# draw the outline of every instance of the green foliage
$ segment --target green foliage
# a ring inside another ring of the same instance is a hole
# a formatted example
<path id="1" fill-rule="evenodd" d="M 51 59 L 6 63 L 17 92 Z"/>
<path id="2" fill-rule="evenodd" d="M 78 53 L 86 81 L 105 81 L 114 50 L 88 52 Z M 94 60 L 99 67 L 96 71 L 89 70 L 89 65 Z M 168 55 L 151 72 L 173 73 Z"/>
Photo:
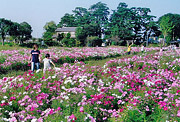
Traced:
<path id="1" fill-rule="evenodd" d="M 108 23 L 108 16 L 110 12 L 109 11 L 109 7 L 108 9 L 107 4 L 101 2 L 97 2 L 99 3 L 93 4 L 92 7 L 91 5 L 89 9 L 92 17 L 92 20 L 96 23 L 100 25 L 101 28 L 103 25 Z"/>
<path id="2" fill-rule="evenodd" d="M 11 26 L 12 26 L 13 22 L 12 22 L 9 20 L 3 19 L 5 18 L 0 18 L 0 33 L 2 40 L 2 45 L 4 45 L 4 41 L 6 36 L 9 34 Z"/>
<path id="3" fill-rule="evenodd" d="M 170 36 L 175 26 L 174 24 L 173 26 L 173 23 L 169 16 L 162 16 L 159 21 L 160 26 L 160 30 L 161 30 L 164 36 L 164 39 L 167 39 L 166 42 L 167 40 L 168 44 L 171 39 L 171 37 Z M 168 38 L 167 37 L 168 35 Z"/>
<path id="4" fill-rule="evenodd" d="M 43 37 L 45 41 L 49 41 L 52 40 L 53 33 L 51 32 L 44 32 Z"/>
<path id="5" fill-rule="evenodd" d="M 151 12 L 149 8 L 140 8 L 142 7 L 135 8 L 137 7 L 128 8 L 128 5 L 125 3 L 119 3 L 117 10 L 114 10 L 110 17 L 109 29 L 107 31 L 111 36 L 112 37 L 118 37 L 120 41 L 121 40 L 138 40 L 142 38 L 144 39 L 142 40 L 147 40 L 153 32 L 154 35 L 158 35 L 158 33 L 159 33 L 157 24 L 153 21 L 154 16 L 149 15 L 148 13 Z"/>
<path id="6" fill-rule="evenodd" d="M 76 45 L 76 40 L 72 38 L 65 38 L 61 40 L 62 45 L 65 47 L 75 47 Z"/>
<path id="7" fill-rule="evenodd" d="M 20 35 L 19 37 L 21 42 L 19 43 L 23 43 L 24 41 L 29 39 L 32 38 L 31 32 L 32 34 L 32 29 L 31 25 L 30 25 L 26 22 L 22 22 L 21 24 L 20 22 L 20 27 L 19 31 Z"/>
<path id="8" fill-rule="evenodd" d="M 170 41 L 168 38 L 172 38 L 170 39 L 173 40 L 177 38 L 180 38 L 180 14 L 173 14 L 169 13 L 164 15 L 159 18 L 158 22 L 160 26 L 160 28 L 162 32 L 166 39 L 166 37 L 168 37 L 167 40 L 168 41 Z"/>
<path id="9" fill-rule="evenodd" d="M 46 30 L 43 35 L 43 39 L 46 41 L 51 41 L 53 38 L 52 37 L 55 32 L 56 28 L 56 25 L 54 21 L 49 21 L 51 22 L 47 22 L 44 27 L 45 31 Z"/>
<path id="10" fill-rule="evenodd" d="M 56 23 L 53 21 L 49 21 L 51 22 L 47 22 L 44 27 L 44 28 L 47 32 L 51 32 L 54 33 L 56 29 Z"/>
<path id="11" fill-rule="evenodd" d="M 60 41 L 65 37 L 65 34 L 63 33 L 59 34 L 58 35 L 57 40 Z"/>
<path id="12" fill-rule="evenodd" d="M 72 14 L 70 14 L 66 13 L 61 19 L 61 20 L 57 26 L 58 27 L 64 27 L 62 26 L 69 27 L 76 27 L 77 24 L 76 24 L 74 15 Z"/>
<path id="13" fill-rule="evenodd" d="M 59 42 L 51 40 L 49 41 L 45 41 L 45 44 L 49 46 L 62 46 Z"/>
<path id="14" fill-rule="evenodd" d="M 90 36 L 92 37 L 87 37 L 87 45 L 90 46 L 94 47 L 99 46 L 99 48 L 102 44 L 102 39 L 98 38 L 100 37 L 94 36 Z"/>
<path id="15" fill-rule="evenodd" d="M 85 41 L 87 36 L 84 29 L 80 27 L 76 28 L 76 33 L 75 34 L 77 41 L 78 41 L 81 43 L 78 45 L 85 46 Z"/>

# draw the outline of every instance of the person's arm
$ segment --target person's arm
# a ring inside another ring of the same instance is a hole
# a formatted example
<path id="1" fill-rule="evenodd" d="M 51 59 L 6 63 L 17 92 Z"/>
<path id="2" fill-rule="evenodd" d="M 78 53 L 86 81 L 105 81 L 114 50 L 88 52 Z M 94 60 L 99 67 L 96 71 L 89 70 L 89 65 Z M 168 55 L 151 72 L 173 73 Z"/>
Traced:
<path id="1" fill-rule="evenodd" d="M 55 69 L 55 64 L 50 60 L 50 61 L 53 65 Z"/>
<path id="2" fill-rule="evenodd" d="M 30 56 L 29 61 L 32 62 L 32 54 L 30 54 Z"/>
<path id="3" fill-rule="evenodd" d="M 32 62 L 32 50 L 30 56 L 29 61 Z"/>
<path id="4" fill-rule="evenodd" d="M 42 62 L 42 60 L 40 50 L 39 53 L 39 61 Z"/>

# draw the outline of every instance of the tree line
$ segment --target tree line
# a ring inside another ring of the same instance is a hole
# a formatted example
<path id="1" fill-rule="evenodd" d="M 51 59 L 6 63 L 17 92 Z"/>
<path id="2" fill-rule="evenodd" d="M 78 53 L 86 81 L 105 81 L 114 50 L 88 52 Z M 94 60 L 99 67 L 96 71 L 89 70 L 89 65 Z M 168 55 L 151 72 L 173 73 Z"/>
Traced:
<path id="1" fill-rule="evenodd" d="M 118 5 L 116 10 L 112 10 L 112 13 L 106 3 L 99 2 L 98 3 L 91 5 L 89 8 L 77 7 L 73 10 L 72 9 L 72 14 L 67 13 L 62 17 L 60 21 L 57 25 L 52 21 L 46 24 L 44 28 L 46 30 L 43 36 L 45 40 L 51 40 L 54 32 L 57 27 L 78 27 L 76 31 L 76 40 L 80 41 L 82 47 L 87 43 L 88 38 L 94 36 L 99 38 L 108 39 L 114 41 L 120 45 L 126 42 L 124 40 L 136 40 L 137 44 L 140 40 L 144 42 L 148 41 L 150 36 L 159 37 L 163 37 L 168 42 L 174 39 L 180 38 L 180 14 L 166 14 L 159 18 L 158 21 L 155 21 L 156 16 L 150 15 L 151 10 L 149 8 L 137 7 L 133 7 L 129 8 L 127 4 L 122 2 Z M 61 41 L 64 38 L 60 34 L 57 40 Z"/>
<path id="2" fill-rule="evenodd" d="M 19 23 L 15 22 L 13 22 L 10 20 L 8 20 L 4 18 L 0 18 L 0 36 L 2 40 L 2 45 L 4 45 L 4 42 L 7 36 L 11 36 L 12 39 L 15 40 L 16 43 L 22 43 L 27 40 L 31 39 L 32 37 L 31 32 L 32 34 L 32 29 L 31 25 L 26 22 Z"/>

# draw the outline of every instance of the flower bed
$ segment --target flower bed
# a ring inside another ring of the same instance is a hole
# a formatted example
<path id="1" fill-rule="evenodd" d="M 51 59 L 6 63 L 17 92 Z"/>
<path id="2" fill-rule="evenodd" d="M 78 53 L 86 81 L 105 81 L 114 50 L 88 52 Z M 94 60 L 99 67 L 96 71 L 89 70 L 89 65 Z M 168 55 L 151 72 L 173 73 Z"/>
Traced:
<path id="1" fill-rule="evenodd" d="M 42 72 L 36 73 L 38 74 L 25 73 L 21 76 L 4 78 L 0 80 L 0 93 L 2 97 L 0 99 L 1 102 L 0 107 L 1 120 L 5 121 L 36 121 L 40 122 L 47 121 L 66 121 L 70 122 L 75 121 L 93 121 L 91 122 L 100 121 L 156 121 L 180 121 L 180 56 L 180 49 L 175 52 L 168 51 L 164 52 L 160 52 L 149 55 L 144 54 L 130 58 L 124 58 L 117 60 L 112 60 L 106 63 L 103 67 L 93 66 L 89 67 L 82 62 L 76 63 L 73 66 L 67 63 L 63 63 L 63 67 L 57 68 L 56 71 L 51 70 L 43 77 Z"/>
<path id="2" fill-rule="evenodd" d="M 44 58 L 46 53 L 49 53 L 54 61 L 54 62 L 62 64 L 65 63 L 74 63 L 75 60 L 83 61 L 87 60 L 91 60 L 93 59 L 97 60 L 110 57 L 114 57 L 118 56 L 125 55 L 126 51 L 125 50 L 124 52 L 125 48 L 115 47 L 99 47 L 91 48 L 85 47 L 83 48 L 57 48 L 41 50 L 42 58 Z M 24 70 L 28 69 L 28 64 L 30 53 L 31 50 L 23 49 L 19 50 L 12 50 L 0 51 L 0 72 L 5 72 L 13 69 L 14 70 L 20 70 L 18 69 Z M 136 53 L 139 52 L 139 48 L 132 48 L 132 53 Z M 159 48 L 148 48 L 145 50 L 150 51 L 155 50 L 159 50 Z"/>

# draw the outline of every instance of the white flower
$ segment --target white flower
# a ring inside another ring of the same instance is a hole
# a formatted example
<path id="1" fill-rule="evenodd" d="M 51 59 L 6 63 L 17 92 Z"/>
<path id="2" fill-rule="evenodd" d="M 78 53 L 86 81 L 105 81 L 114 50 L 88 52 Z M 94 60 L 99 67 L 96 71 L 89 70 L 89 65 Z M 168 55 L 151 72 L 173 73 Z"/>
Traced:
<path id="1" fill-rule="evenodd" d="M 9 98 L 7 96 L 3 96 L 4 100 L 5 99 Z"/>
<path id="2" fill-rule="evenodd" d="M 21 81 L 25 78 L 20 78 L 19 81 Z"/>
<path id="3" fill-rule="evenodd" d="M 29 94 L 27 92 L 23 92 L 23 94 Z"/>
<path id="4" fill-rule="evenodd" d="M 10 107 L 12 105 L 12 101 L 10 101 L 9 103 Z"/>
<path id="5" fill-rule="evenodd" d="M 5 103 L 5 100 L 2 100 L 1 103 Z"/>
<path id="6" fill-rule="evenodd" d="M 32 119 L 31 122 L 36 122 L 37 121 L 36 117 L 35 119 Z"/>
<path id="7" fill-rule="evenodd" d="M 54 78 L 52 79 L 56 78 L 56 75 L 55 75 L 51 77 Z"/>
<path id="8" fill-rule="evenodd" d="M 65 90 L 66 89 L 65 86 L 60 87 Z"/>

